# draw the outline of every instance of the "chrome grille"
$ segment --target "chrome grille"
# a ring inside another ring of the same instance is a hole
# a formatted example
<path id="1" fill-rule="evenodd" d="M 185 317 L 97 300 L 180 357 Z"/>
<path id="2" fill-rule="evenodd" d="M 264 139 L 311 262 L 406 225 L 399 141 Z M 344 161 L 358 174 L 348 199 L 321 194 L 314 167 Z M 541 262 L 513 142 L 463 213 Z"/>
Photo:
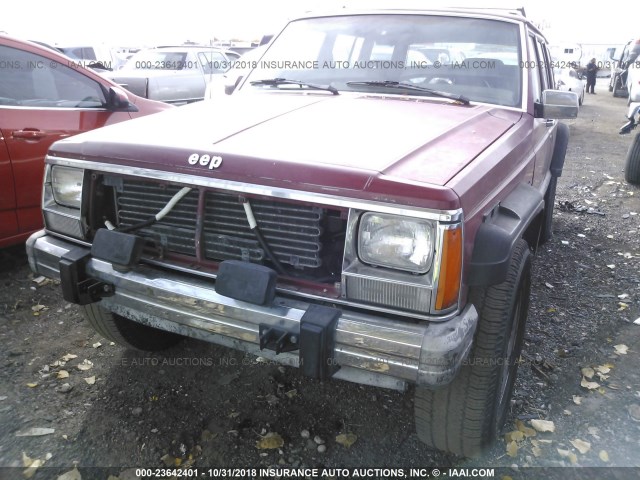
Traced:
<path id="1" fill-rule="evenodd" d="M 250 203 L 258 225 L 269 246 L 280 262 L 294 266 L 316 268 L 321 266 L 321 224 L 325 211 L 320 208 L 269 200 L 251 199 Z M 202 221 L 203 255 L 208 259 L 215 260 L 238 259 L 260 263 L 264 260 L 265 254 L 254 234 L 249 227 L 245 212 L 238 195 L 209 191 L 204 195 L 204 215 Z M 179 202 L 173 210 L 159 222 L 139 230 L 139 234 L 153 240 L 168 251 L 195 256 L 198 202 L 198 192 L 193 190 Z M 124 179 L 121 191 L 116 193 L 119 226 L 124 227 L 143 222 L 159 212 L 181 188 L 173 186 L 166 186 Z"/>

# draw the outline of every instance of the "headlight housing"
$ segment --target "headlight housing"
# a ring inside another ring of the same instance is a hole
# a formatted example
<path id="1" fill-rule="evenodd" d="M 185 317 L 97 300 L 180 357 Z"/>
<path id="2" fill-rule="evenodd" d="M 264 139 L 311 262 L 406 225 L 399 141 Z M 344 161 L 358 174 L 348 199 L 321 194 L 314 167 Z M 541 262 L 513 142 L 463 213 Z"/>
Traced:
<path id="1" fill-rule="evenodd" d="M 432 264 L 434 252 L 434 230 L 431 221 L 371 212 L 363 214 L 361 218 L 358 239 L 358 253 L 361 260 L 368 264 L 396 269 L 421 274 L 428 272 Z"/>
<path id="2" fill-rule="evenodd" d="M 45 175 L 42 201 L 44 224 L 48 231 L 84 240 L 87 229 L 82 220 L 81 210 L 82 188 L 85 170 L 46 163 L 45 168 Z"/>
<path id="3" fill-rule="evenodd" d="M 84 173 L 81 169 L 58 166 L 52 166 L 51 181 L 52 190 L 55 202 L 61 205 L 79 209 L 81 205 L 82 189 Z"/>

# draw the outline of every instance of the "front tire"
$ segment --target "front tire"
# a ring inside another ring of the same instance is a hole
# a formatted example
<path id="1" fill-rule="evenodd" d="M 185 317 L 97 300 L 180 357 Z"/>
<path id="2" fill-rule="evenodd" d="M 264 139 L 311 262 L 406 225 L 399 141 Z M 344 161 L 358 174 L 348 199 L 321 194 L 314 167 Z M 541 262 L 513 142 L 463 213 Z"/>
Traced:
<path id="1" fill-rule="evenodd" d="M 415 414 L 416 428 L 419 438 L 429 446 L 461 456 L 470 457 L 480 454 L 482 450 L 492 443 L 503 426 L 508 411 L 522 345 L 530 295 L 531 255 L 528 244 L 520 238 L 514 248 L 506 280 L 502 284 L 470 290 L 469 299 L 475 306 L 479 315 L 479 321 L 471 353 L 458 375 L 450 385 L 434 390 L 417 386 L 415 396 Z"/>
<path id="2" fill-rule="evenodd" d="M 109 311 L 97 304 L 90 304 L 81 307 L 83 314 L 86 319 L 97 332 L 106 339 L 114 342 L 130 349 L 146 351 L 158 351 L 167 349 L 179 343 L 184 337 L 177 334 L 154 328 L 138 323 L 116 314 Z"/>
<path id="3" fill-rule="evenodd" d="M 640 185 L 640 133 L 637 133 L 634 137 L 633 141 L 629 148 L 625 162 L 625 179 L 629 184 Z"/>

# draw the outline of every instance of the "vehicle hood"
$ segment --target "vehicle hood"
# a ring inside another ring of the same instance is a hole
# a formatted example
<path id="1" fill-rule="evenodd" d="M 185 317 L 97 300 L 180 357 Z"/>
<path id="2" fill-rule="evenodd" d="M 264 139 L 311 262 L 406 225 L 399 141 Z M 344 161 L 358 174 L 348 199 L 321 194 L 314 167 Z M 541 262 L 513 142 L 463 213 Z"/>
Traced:
<path id="1" fill-rule="evenodd" d="M 226 96 L 78 135 L 55 144 L 50 152 L 55 155 L 98 160 L 119 164 L 213 177 L 229 180 L 307 190 L 328 191 L 389 201 L 394 196 L 415 196 L 410 190 L 427 186 L 443 188 L 448 181 L 509 129 L 521 118 L 522 113 L 481 105 L 464 105 L 438 99 L 396 96 L 301 94 L 279 92 Z M 188 163 L 192 154 L 222 157 L 222 162 L 218 168 Z M 369 193 L 360 196 L 353 192 Z"/>

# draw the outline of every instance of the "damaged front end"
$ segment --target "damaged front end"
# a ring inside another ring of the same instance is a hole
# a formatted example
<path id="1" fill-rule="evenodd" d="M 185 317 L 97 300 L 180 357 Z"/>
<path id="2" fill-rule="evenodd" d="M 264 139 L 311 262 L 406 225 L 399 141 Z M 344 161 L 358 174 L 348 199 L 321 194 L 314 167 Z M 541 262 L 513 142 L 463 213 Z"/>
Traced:
<path id="1" fill-rule="evenodd" d="M 355 382 L 402 390 L 409 384 L 437 387 L 452 381 L 470 350 L 478 318 L 474 305 L 458 308 L 460 263 L 440 256 L 447 249 L 454 260 L 461 254 L 462 234 L 458 212 L 420 210 L 311 194 L 315 202 L 301 201 L 289 192 L 270 189 L 271 197 L 248 185 L 213 189 L 215 180 L 199 179 L 207 185 L 194 185 L 195 176 L 176 181 L 151 180 L 152 171 L 132 174 L 103 164 L 105 172 L 84 161 L 49 159 L 43 197 L 46 230 L 33 235 L 27 245 L 31 267 L 37 273 L 61 280 L 64 299 L 80 305 L 97 305 L 117 316 L 159 330 L 212 342 L 300 367 L 306 375 L 317 379 L 340 378 Z M 417 245 L 425 259 L 413 261 L 382 257 L 376 249 L 382 232 L 398 236 L 392 245 L 399 249 L 408 230 L 424 237 Z M 448 296 L 437 290 L 447 287 Z"/>

